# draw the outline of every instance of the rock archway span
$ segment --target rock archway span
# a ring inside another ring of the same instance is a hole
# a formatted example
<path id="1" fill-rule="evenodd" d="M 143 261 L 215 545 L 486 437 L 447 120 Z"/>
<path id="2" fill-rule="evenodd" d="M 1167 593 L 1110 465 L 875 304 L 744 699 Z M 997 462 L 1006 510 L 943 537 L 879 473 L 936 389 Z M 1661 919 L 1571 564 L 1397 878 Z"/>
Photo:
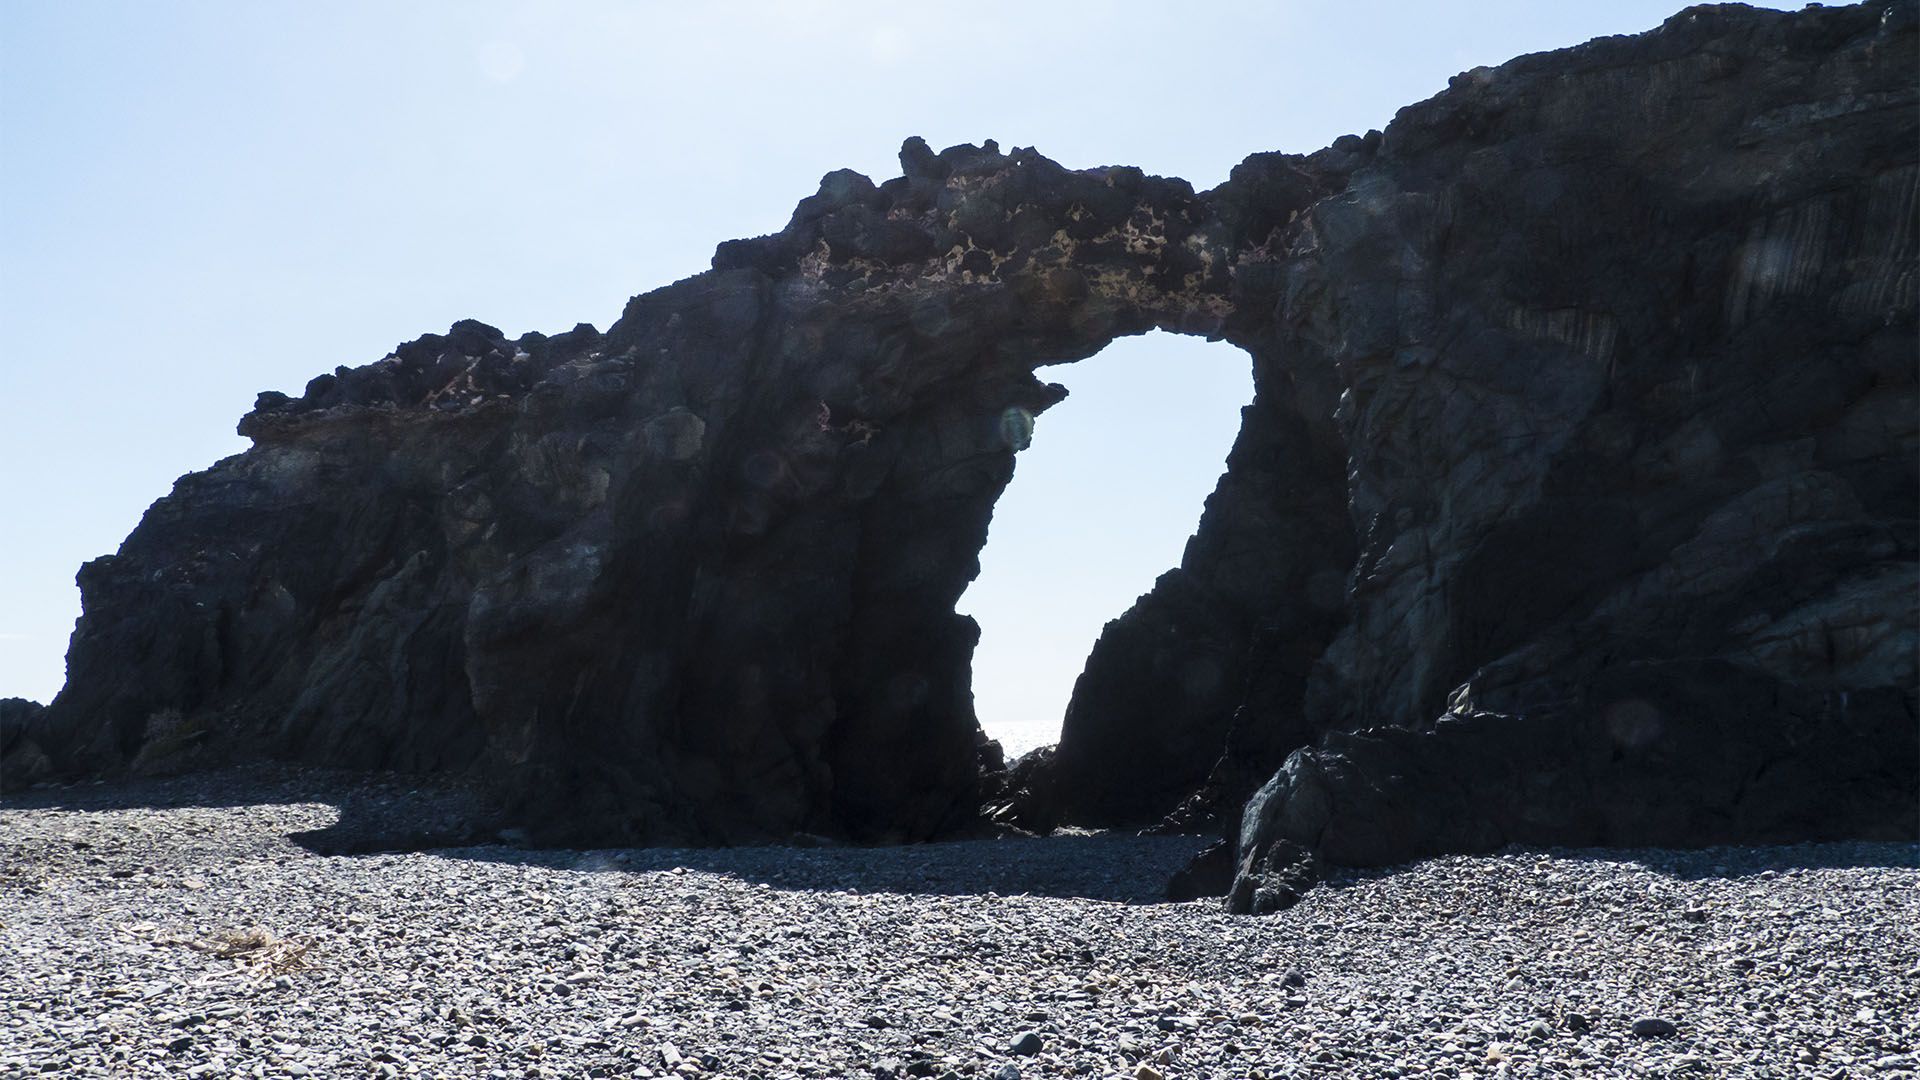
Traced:
<path id="1" fill-rule="evenodd" d="M 240 423 L 254 448 L 180 481 L 114 555 L 86 564 L 67 687 L 49 707 L 0 707 L 5 779 L 194 767 L 259 757 L 487 775 L 508 790 L 537 840 L 733 842 L 811 833 L 862 840 L 917 840 L 969 828 L 989 792 L 966 684 L 975 627 L 954 613 L 1029 418 L 1060 398 L 1035 372 L 1153 327 L 1231 341 L 1254 357 L 1255 398 L 1185 563 L 1109 628 L 1088 658 L 1056 756 L 1031 764 L 996 811 L 1028 824 L 1241 820 L 1238 898 L 1257 909 L 1307 848 L 1337 862 L 1378 863 L 1510 843 L 1649 844 L 1912 834 L 1920 782 L 1915 395 L 1916 15 L 1909 1 L 1784 13 L 1728 5 L 1687 9 L 1656 30 L 1472 71 L 1389 126 L 1307 156 L 1255 154 L 1212 192 L 1122 166 L 1071 172 L 1030 150 L 906 143 L 894 180 L 831 173 L 778 235 L 721 244 L 711 271 L 633 299 L 613 328 L 513 339 L 472 321 L 260 402 Z"/>
<path id="2" fill-rule="evenodd" d="M 266 756 L 367 767 L 485 771 L 515 791 L 542 838 L 735 841 L 810 832 L 861 839 L 921 839 L 966 827 L 978 812 L 979 743 L 967 671 L 977 628 L 955 611 L 1028 424 L 1064 393 L 1033 374 L 1151 328 L 1226 336 L 1245 297 L 1230 269 L 1249 211 L 1130 167 L 1071 172 L 1030 150 L 959 146 L 938 154 L 909 139 L 899 177 L 878 186 L 851 171 L 830 174 L 778 235 L 720 245 L 712 271 L 636 298 L 612 328 L 509 340 L 472 321 L 407 344 L 377 363 L 316 378 L 298 398 L 268 393 L 240 423 L 254 449 L 180 483 L 118 553 L 82 570 L 88 612 L 72 645 L 76 677 L 53 707 L 53 757 L 81 768 L 156 768 Z M 1338 174 L 1281 156 L 1251 165 L 1289 198 L 1262 207 L 1277 223 L 1337 186 Z"/>

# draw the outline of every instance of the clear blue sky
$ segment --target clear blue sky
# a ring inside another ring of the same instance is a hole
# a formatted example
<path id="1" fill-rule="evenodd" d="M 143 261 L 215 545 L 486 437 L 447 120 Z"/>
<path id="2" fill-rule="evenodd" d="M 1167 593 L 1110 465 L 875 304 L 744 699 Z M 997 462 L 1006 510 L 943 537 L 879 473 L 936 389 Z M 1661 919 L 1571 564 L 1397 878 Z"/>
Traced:
<path id="1" fill-rule="evenodd" d="M 747 3 L 331 1 L 306 3 L 5 0 L 0 18 L 0 694 L 48 700 L 61 684 L 79 563 L 112 550 L 177 476 L 245 448 L 232 427 L 262 388 L 296 392 L 317 372 L 375 361 L 397 343 L 473 316 L 515 334 L 611 323 L 629 296 L 703 270 L 717 241 L 777 230 L 825 172 L 844 166 L 889 178 L 902 137 L 1033 146 L 1071 168 L 1124 162 L 1210 188 L 1249 152 L 1315 150 L 1341 134 L 1385 126 L 1398 107 L 1435 94 L 1458 71 L 1603 35 L 1650 29 L 1679 7 L 1673 0 L 1499 0 L 1192 2 Z M 1152 336 L 1055 373 L 1076 395 L 1043 418 L 995 524 L 981 581 L 962 603 L 985 627 L 977 690 L 983 719 L 1022 746 L 1049 735 L 1094 634 L 1178 558 L 1250 391 L 1246 358 L 1231 348 Z"/>

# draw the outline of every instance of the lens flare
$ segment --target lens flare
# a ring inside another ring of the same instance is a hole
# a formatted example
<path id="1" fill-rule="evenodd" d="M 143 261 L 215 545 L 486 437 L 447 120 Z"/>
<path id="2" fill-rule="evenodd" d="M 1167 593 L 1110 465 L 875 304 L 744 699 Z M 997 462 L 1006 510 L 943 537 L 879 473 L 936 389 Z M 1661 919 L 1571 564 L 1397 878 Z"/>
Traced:
<path id="1" fill-rule="evenodd" d="M 1031 412 L 1023 407 L 1013 406 L 1008 408 L 1002 413 L 1000 423 L 1001 436 L 1004 443 L 1016 451 L 1023 451 L 1031 445 L 1034 426 L 1034 418 Z"/>

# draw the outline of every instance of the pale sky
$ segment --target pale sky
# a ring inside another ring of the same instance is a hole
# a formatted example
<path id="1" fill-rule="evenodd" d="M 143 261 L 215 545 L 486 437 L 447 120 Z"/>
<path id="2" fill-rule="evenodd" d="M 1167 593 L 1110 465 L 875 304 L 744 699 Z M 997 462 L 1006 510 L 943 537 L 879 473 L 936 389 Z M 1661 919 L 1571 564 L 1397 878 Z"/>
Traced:
<path id="1" fill-rule="evenodd" d="M 80 562 L 111 551 L 176 477 L 246 448 L 233 426 L 263 388 L 297 393 L 314 374 L 376 361 L 397 344 L 471 316 L 516 335 L 612 323 L 628 297 L 703 270 L 719 240 L 776 231 L 828 170 L 852 166 L 879 181 L 895 175 L 901 139 L 1030 146 L 1074 169 L 1121 162 L 1211 188 L 1254 151 L 1312 152 L 1342 134 L 1386 126 L 1396 109 L 1439 92 L 1452 74 L 1526 53 L 1654 27 L 1680 6 L 1675 0 L 1291 0 L 1261 3 L 997 2 L 350 2 L 4 0 L 0 5 L 0 508 L 0 695 L 49 700 L 62 683 Z M 993 526 L 982 579 L 961 603 L 984 625 L 975 689 L 983 722 L 1020 748 L 1051 739 L 1093 636 L 1177 560 L 1251 393 L 1247 358 L 1230 346 L 1150 335 L 1049 375 L 1076 395 L 1042 418 Z"/>

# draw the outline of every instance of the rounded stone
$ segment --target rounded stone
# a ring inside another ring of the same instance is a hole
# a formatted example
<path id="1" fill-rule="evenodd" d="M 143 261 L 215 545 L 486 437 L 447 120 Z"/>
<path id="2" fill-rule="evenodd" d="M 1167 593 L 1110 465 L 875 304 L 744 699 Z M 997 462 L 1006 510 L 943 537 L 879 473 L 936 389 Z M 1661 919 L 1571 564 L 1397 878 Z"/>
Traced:
<path id="1" fill-rule="evenodd" d="M 1659 1017 L 1649 1016 L 1639 1018 L 1634 1021 L 1631 1028 L 1632 1032 L 1636 1037 L 1647 1038 L 1675 1036 L 1678 1032 L 1678 1028 L 1672 1021 Z"/>

